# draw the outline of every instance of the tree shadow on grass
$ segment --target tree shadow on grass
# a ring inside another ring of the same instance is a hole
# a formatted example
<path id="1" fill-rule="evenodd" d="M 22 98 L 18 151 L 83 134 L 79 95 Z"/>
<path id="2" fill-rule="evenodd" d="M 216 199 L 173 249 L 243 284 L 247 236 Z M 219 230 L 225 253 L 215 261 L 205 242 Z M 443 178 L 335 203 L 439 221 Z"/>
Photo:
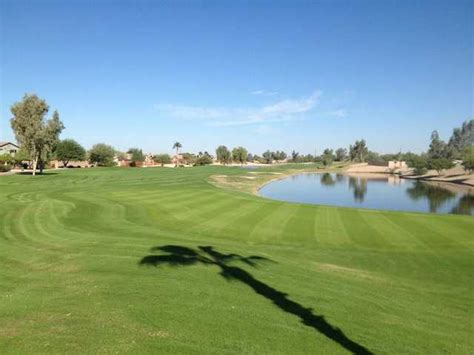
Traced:
<path id="1" fill-rule="evenodd" d="M 313 314 L 313 309 L 305 307 L 289 299 L 287 294 L 276 289 L 255 278 L 249 273 L 243 269 L 235 266 L 227 265 L 231 262 L 235 261 L 242 262 L 255 268 L 260 261 L 270 261 L 269 259 L 258 256 L 253 256 L 245 257 L 238 254 L 223 254 L 217 251 L 211 246 L 199 246 L 196 250 L 187 247 L 174 245 L 166 245 L 152 248 L 151 252 L 164 252 L 167 254 L 153 255 L 148 255 L 141 260 L 138 264 L 158 267 L 162 265 L 179 266 L 184 266 L 198 264 L 212 265 L 220 267 L 220 275 L 229 281 L 234 280 L 240 281 L 250 287 L 254 292 L 271 301 L 275 305 L 283 311 L 299 317 L 302 323 L 314 329 L 340 345 L 347 350 L 355 354 L 372 354 L 368 349 L 347 337 L 342 330 L 332 325 L 322 316 Z"/>
<path id="2" fill-rule="evenodd" d="M 44 173 L 37 172 L 35 176 L 43 176 L 54 175 L 58 175 L 58 173 L 56 172 L 51 172 L 47 171 L 49 172 L 42 172 Z M 30 171 L 22 171 L 18 172 L 14 172 L 14 174 L 19 175 L 25 175 L 32 176 L 32 172 Z"/>

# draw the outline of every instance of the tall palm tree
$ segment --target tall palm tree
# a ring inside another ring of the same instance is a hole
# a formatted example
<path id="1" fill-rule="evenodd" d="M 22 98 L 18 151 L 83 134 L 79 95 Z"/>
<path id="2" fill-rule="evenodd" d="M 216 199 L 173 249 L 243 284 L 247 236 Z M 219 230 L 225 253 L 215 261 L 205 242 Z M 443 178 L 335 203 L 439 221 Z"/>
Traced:
<path id="1" fill-rule="evenodd" d="M 176 149 L 176 155 L 175 166 L 178 166 L 178 158 L 179 150 L 182 146 L 180 142 L 175 142 L 173 146 L 173 149 Z"/>

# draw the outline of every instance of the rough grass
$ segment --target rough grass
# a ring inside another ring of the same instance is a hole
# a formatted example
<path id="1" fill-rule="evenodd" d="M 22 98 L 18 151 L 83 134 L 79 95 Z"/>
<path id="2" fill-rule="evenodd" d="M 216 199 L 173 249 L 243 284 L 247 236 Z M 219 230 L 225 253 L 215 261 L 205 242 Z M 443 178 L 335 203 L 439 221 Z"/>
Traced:
<path id="1" fill-rule="evenodd" d="M 169 352 L 192 353 L 341 353 L 348 352 L 403 353 L 448 353 L 468 354 L 473 352 L 473 241 L 474 219 L 468 216 L 389 212 L 292 204 L 267 200 L 229 189 L 221 189 L 209 183 L 209 176 L 249 174 L 238 168 L 207 167 L 188 169 L 87 169 L 69 170 L 43 176 L 3 176 L 0 180 L 0 353 L 120 353 Z"/>

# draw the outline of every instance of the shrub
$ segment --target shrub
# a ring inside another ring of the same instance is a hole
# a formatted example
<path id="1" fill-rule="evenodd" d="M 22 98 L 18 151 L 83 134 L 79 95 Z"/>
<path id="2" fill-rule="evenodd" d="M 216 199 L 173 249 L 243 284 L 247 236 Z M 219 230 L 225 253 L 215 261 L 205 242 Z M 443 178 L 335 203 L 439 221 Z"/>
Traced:
<path id="1" fill-rule="evenodd" d="M 7 164 L 5 165 L 0 165 L 0 173 L 8 172 L 11 171 L 12 167 L 11 165 Z"/>
<path id="2" fill-rule="evenodd" d="M 0 156 L 0 163 L 7 163 L 9 164 L 13 162 L 14 160 L 14 158 L 9 154 L 3 154 L 1 155 Z"/>
<path id="3" fill-rule="evenodd" d="M 195 161 L 196 163 L 196 158 L 197 158 L 195 154 L 189 153 L 182 153 L 182 160 L 184 164 L 189 165 L 194 165 Z"/>
<path id="4" fill-rule="evenodd" d="M 155 156 L 154 155 L 153 159 L 156 163 L 161 164 L 162 167 L 165 164 L 171 164 L 171 159 L 169 155 L 167 154 L 159 154 Z"/>
<path id="5" fill-rule="evenodd" d="M 200 166 L 212 164 L 212 158 L 206 155 L 203 155 L 199 157 L 195 160 L 194 166 Z"/>

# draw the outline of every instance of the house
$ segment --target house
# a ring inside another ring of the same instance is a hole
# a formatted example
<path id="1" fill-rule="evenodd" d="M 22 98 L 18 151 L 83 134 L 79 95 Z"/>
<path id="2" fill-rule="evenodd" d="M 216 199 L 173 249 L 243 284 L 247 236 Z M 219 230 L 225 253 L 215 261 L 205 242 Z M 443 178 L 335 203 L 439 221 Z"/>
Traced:
<path id="1" fill-rule="evenodd" d="M 185 164 L 185 162 L 184 158 L 182 154 L 177 154 L 172 157 L 172 164 L 174 164 L 176 166 L 180 166 Z"/>
<path id="2" fill-rule="evenodd" d="M 153 154 L 149 153 L 145 155 L 145 159 L 143 163 L 143 167 L 149 167 L 157 165 L 154 161 L 153 156 L 154 158 Z"/>
<path id="3" fill-rule="evenodd" d="M 389 169 L 407 169 L 408 167 L 405 161 L 389 161 L 388 164 Z"/>
<path id="4" fill-rule="evenodd" d="M 0 155 L 7 154 L 12 155 L 10 156 L 15 156 L 15 154 L 19 151 L 20 147 L 17 145 L 11 142 L 0 142 Z"/>
<path id="5" fill-rule="evenodd" d="M 406 170 L 408 167 L 405 161 L 369 161 L 368 164 L 369 166 L 373 166 L 386 167 L 391 170 L 398 170 L 396 169 L 402 170 Z"/>

